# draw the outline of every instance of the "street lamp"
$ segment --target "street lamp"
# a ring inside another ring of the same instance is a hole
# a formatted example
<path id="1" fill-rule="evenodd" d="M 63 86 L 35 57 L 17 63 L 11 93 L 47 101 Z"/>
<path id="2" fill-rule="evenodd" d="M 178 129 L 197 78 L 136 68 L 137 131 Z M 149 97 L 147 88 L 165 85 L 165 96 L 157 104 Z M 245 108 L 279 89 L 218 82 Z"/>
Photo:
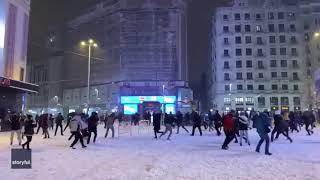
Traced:
<path id="1" fill-rule="evenodd" d="M 320 36 L 320 33 L 319 32 L 315 32 L 317 33 L 314 33 L 314 37 L 316 37 L 316 38 Z"/>
<path id="2" fill-rule="evenodd" d="M 82 41 L 81 44 L 81 46 L 85 47 L 86 45 L 88 48 L 88 70 L 87 87 L 87 114 L 89 114 L 90 95 L 90 79 L 91 63 L 91 52 L 92 48 L 94 48 L 98 47 L 97 43 L 94 43 L 96 42 L 92 39 L 90 39 L 86 42 L 87 41 Z"/>

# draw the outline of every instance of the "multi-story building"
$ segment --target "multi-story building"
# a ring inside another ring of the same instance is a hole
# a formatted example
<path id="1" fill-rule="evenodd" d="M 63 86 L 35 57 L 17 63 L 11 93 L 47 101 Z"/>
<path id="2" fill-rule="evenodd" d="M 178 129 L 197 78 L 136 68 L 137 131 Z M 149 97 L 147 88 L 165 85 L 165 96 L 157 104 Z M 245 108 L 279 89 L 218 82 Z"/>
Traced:
<path id="1" fill-rule="evenodd" d="M 30 108 L 39 111 L 41 106 L 54 111 L 60 110 L 70 111 L 80 108 L 86 109 L 87 95 L 87 70 L 88 62 L 87 58 L 88 50 L 78 46 L 82 40 L 94 39 L 98 44 L 98 48 L 94 49 L 91 67 L 90 90 L 90 110 L 118 110 L 133 113 L 137 111 L 142 111 L 145 102 L 160 102 L 167 111 L 184 110 L 190 108 L 190 104 L 186 103 L 192 101 L 192 91 L 188 88 L 187 49 L 187 25 L 186 16 L 187 5 L 185 0 L 158 0 L 154 1 L 144 0 L 135 1 L 125 0 L 106 0 L 86 10 L 81 15 L 66 23 L 64 27 L 53 31 L 49 39 L 48 48 L 52 50 L 49 60 L 43 68 L 48 76 L 40 91 L 45 97 L 37 96 L 30 97 Z M 37 77 L 35 73 L 29 77 Z M 29 68 L 36 68 L 35 64 Z"/>
<path id="2" fill-rule="evenodd" d="M 1 0 L 0 5 L 0 131 L 3 126 L 4 121 L 1 121 L 4 118 L 8 111 L 14 111 L 19 112 L 24 111 L 25 101 L 24 95 L 27 93 L 32 93 L 37 92 L 37 86 L 33 84 L 25 83 L 25 76 L 27 48 L 29 18 L 30 4 L 30 0 Z"/>
<path id="3" fill-rule="evenodd" d="M 221 111 L 227 111 L 232 109 L 239 110 L 248 110 L 255 109 L 260 111 L 265 109 L 272 110 L 299 110 L 305 108 L 307 103 L 304 96 L 305 86 L 305 65 L 304 38 L 303 27 L 298 18 L 300 13 L 298 3 L 293 1 L 277 0 L 233 0 L 229 6 L 221 7 L 217 8 L 214 15 L 213 34 L 215 33 L 213 50 L 215 55 L 212 59 L 216 71 L 215 97 L 214 103 L 217 103 L 217 109 Z"/>

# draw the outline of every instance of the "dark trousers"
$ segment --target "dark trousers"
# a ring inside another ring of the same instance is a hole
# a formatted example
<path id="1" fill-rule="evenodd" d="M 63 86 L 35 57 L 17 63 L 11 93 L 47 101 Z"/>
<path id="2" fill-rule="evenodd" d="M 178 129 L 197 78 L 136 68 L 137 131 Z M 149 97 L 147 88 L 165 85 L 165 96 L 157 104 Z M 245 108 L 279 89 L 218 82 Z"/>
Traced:
<path id="1" fill-rule="evenodd" d="M 194 125 L 192 130 L 192 134 L 190 135 L 194 136 L 195 130 L 197 127 L 198 129 L 201 137 L 202 135 L 201 125 Z"/>
<path id="2" fill-rule="evenodd" d="M 29 148 L 30 150 L 30 143 L 32 140 L 32 136 L 26 136 L 27 141 L 23 144 L 22 143 L 23 149 L 26 144 L 28 150 Z"/>
<path id="3" fill-rule="evenodd" d="M 218 124 L 213 125 L 215 126 L 215 130 L 217 131 L 217 135 L 220 136 L 221 134 L 220 129 L 220 125 Z"/>
<path id="4" fill-rule="evenodd" d="M 93 133 L 94 133 L 93 143 L 97 142 L 96 141 L 97 133 L 97 129 L 89 129 L 88 139 L 87 140 L 87 144 L 91 143 L 90 142 L 92 132 Z"/>
<path id="5" fill-rule="evenodd" d="M 259 133 L 260 139 L 260 141 L 259 141 L 257 146 L 256 149 L 257 152 L 260 152 L 260 148 L 262 144 L 264 141 L 266 142 L 265 147 L 265 153 L 269 153 L 270 138 L 269 137 L 267 133 Z"/>
<path id="6" fill-rule="evenodd" d="M 38 134 L 41 127 L 38 123 L 38 125 L 36 134 Z"/>
<path id="7" fill-rule="evenodd" d="M 49 132 L 47 127 L 44 127 L 43 130 L 45 136 L 43 137 L 46 138 L 50 138 Z"/>
<path id="8" fill-rule="evenodd" d="M 162 134 L 164 132 L 160 131 L 160 128 L 158 128 L 154 127 L 154 133 L 155 137 L 153 138 L 157 138 L 157 134 Z"/>
<path id="9" fill-rule="evenodd" d="M 186 129 L 184 125 L 180 125 L 180 123 L 177 127 L 177 134 L 179 134 L 179 130 L 181 126 L 187 133 L 189 133 L 188 129 Z"/>
<path id="10" fill-rule="evenodd" d="M 61 135 L 63 135 L 63 128 L 62 124 L 56 124 L 55 135 L 56 136 L 58 128 L 60 127 L 61 131 Z"/>
<path id="11" fill-rule="evenodd" d="M 272 130 L 271 137 L 271 142 L 272 142 L 276 139 L 278 139 L 280 134 L 283 134 L 291 143 L 292 141 L 293 140 L 289 137 L 289 133 L 288 129 L 284 131 L 280 132 L 282 131 L 280 130 L 276 127 Z M 275 138 L 274 139 L 274 134 L 277 133 Z"/>
<path id="12" fill-rule="evenodd" d="M 309 129 L 310 125 L 312 128 L 312 124 L 305 124 L 305 128 L 308 134 L 309 135 L 313 134 L 313 131 Z"/>
<path id="13" fill-rule="evenodd" d="M 233 131 L 224 131 L 225 133 L 225 137 L 226 135 L 224 142 L 222 146 L 222 148 L 227 148 L 230 142 L 234 139 L 235 135 L 235 132 Z"/>
<path id="14" fill-rule="evenodd" d="M 83 140 L 83 138 L 79 131 L 75 131 L 77 132 L 71 132 L 73 136 L 74 134 L 75 138 L 73 142 L 70 146 L 71 147 L 73 147 L 80 139 L 80 142 L 83 148 L 85 146 Z"/>

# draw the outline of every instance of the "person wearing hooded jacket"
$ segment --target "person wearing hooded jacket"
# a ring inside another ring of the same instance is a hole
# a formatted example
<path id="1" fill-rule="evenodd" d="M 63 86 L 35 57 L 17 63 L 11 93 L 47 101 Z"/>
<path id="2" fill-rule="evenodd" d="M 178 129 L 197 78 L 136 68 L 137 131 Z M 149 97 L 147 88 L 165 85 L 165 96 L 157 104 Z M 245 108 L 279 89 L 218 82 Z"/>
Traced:
<path id="1" fill-rule="evenodd" d="M 27 119 L 24 123 L 24 125 L 25 129 L 24 134 L 26 137 L 27 141 L 23 144 L 22 143 L 22 147 L 24 150 L 26 145 L 27 146 L 27 150 L 30 150 L 30 143 L 31 143 L 34 132 L 34 129 L 37 125 L 32 118 L 32 115 L 27 115 Z"/>
<path id="2" fill-rule="evenodd" d="M 246 115 L 245 116 L 245 112 L 241 112 L 239 117 L 238 119 L 239 125 L 240 141 L 240 146 L 242 146 L 242 139 L 245 138 L 247 143 L 248 143 L 249 147 L 250 145 L 249 137 L 248 135 L 248 131 L 249 121 Z"/>
<path id="3" fill-rule="evenodd" d="M 236 112 L 232 111 L 223 117 L 223 129 L 225 133 L 225 137 L 226 135 L 224 142 L 222 146 L 222 149 L 227 150 L 229 149 L 228 145 L 235 137 L 235 123 L 234 119 L 235 113 Z"/>
<path id="4" fill-rule="evenodd" d="M 160 133 L 162 134 L 164 132 L 160 131 L 161 127 L 161 116 L 162 116 L 161 112 L 156 112 L 158 113 L 154 113 L 153 116 L 153 121 L 154 133 L 155 137 L 153 138 L 157 139 L 157 134 Z"/>
<path id="5" fill-rule="evenodd" d="M 257 130 L 258 135 L 259 133 L 260 139 L 258 143 L 256 148 L 256 152 L 260 153 L 260 148 L 262 144 L 264 141 L 266 142 L 265 147 L 265 155 L 272 155 L 269 150 L 270 140 L 268 133 L 270 133 L 271 122 L 271 118 L 269 116 L 268 112 L 264 111 L 266 112 L 258 113 L 260 114 L 256 116 L 255 123 L 255 127 Z"/>
<path id="6" fill-rule="evenodd" d="M 81 130 L 81 116 L 78 114 L 76 114 L 70 121 L 69 125 L 70 131 L 73 136 L 75 136 L 75 138 L 71 145 L 69 146 L 73 149 L 75 149 L 74 145 L 80 140 L 80 142 L 82 146 L 82 148 L 83 148 L 87 147 L 84 145 L 83 138 L 80 132 Z"/>
<path id="7" fill-rule="evenodd" d="M 90 142 L 92 132 L 93 133 L 94 133 L 93 143 L 97 142 L 96 141 L 97 133 L 97 127 L 99 120 L 98 114 L 96 112 L 92 112 L 91 116 L 88 119 L 88 135 L 87 144 L 91 143 Z"/>
<path id="8" fill-rule="evenodd" d="M 309 136 L 313 134 L 314 132 L 312 130 L 312 125 L 315 119 L 315 117 L 311 111 L 305 111 L 302 116 L 303 122 L 304 120 L 305 128 Z M 311 130 L 309 128 L 310 126 Z"/>

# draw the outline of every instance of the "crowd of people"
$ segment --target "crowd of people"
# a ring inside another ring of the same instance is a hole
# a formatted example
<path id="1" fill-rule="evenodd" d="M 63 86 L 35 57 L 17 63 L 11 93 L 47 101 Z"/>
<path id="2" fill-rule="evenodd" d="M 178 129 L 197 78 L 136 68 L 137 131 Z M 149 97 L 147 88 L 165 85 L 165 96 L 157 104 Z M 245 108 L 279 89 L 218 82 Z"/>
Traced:
<path id="1" fill-rule="evenodd" d="M 297 132 L 301 132 L 303 126 L 308 135 L 312 135 L 316 121 L 316 117 L 312 111 L 298 112 L 283 112 L 279 111 L 269 112 L 268 111 L 260 112 L 253 111 L 247 112 L 237 112 L 233 110 L 225 114 L 220 115 L 219 111 L 209 112 L 205 115 L 194 111 L 183 114 L 179 111 L 175 114 L 171 113 L 153 112 L 155 113 L 147 112 L 141 116 L 137 114 L 132 115 L 130 120 L 126 116 L 121 113 L 112 113 L 99 116 L 96 112 L 92 112 L 90 117 L 83 113 L 74 112 L 69 114 L 66 118 L 60 113 L 55 117 L 51 114 L 44 114 L 35 116 L 12 113 L 8 121 L 11 128 L 10 144 L 13 144 L 14 135 L 16 134 L 19 144 L 24 149 L 30 149 L 30 144 L 32 140 L 32 136 L 39 133 L 41 128 L 44 139 L 50 138 L 49 130 L 53 131 L 55 137 L 60 129 L 60 135 L 64 137 L 64 133 L 68 127 L 71 135 L 68 140 L 74 139 L 70 146 L 74 150 L 76 144 L 80 141 L 82 147 L 85 148 L 84 137 L 87 138 L 86 144 L 90 144 L 92 133 L 94 134 L 92 141 L 94 144 L 96 142 L 98 127 L 99 123 L 103 123 L 106 130 L 104 137 L 107 138 L 110 130 L 114 139 L 115 131 L 114 124 L 117 119 L 120 123 L 125 121 L 131 121 L 131 125 L 139 125 L 140 120 L 143 119 L 147 121 L 149 125 L 153 125 L 155 140 L 169 133 L 166 140 L 170 140 L 175 126 L 177 135 L 182 127 L 189 135 L 190 131 L 185 126 L 192 125 L 191 137 L 195 135 L 195 131 L 197 128 L 201 137 L 202 135 L 202 127 L 210 132 L 216 132 L 216 136 L 221 136 L 223 130 L 225 135 L 225 139 L 222 145 L 222 149 L 229 150 L 229 144 L 233 141 L 241 146 L 244 144 L 251 145 L 248 130 L 255 128 L 260 138 L 256 148 L 256 152 L 260 152 L 261 145 L 265 142 L 265 149 L 264 154 L 271 155 L 269 148 L 270 142 L 277 140 L 281 134 L 292 143 L 293 139 L 290 137 L 290 133 Z M 22 139 L 26 136 L 26 141 L 22 145 Z M 166 129 L 161 131 L 162 123 Z M 269 134 L 269 133 L 271 133 L 271 140 Z M 35 132 L 34 128 L 37 128 Z"/>

